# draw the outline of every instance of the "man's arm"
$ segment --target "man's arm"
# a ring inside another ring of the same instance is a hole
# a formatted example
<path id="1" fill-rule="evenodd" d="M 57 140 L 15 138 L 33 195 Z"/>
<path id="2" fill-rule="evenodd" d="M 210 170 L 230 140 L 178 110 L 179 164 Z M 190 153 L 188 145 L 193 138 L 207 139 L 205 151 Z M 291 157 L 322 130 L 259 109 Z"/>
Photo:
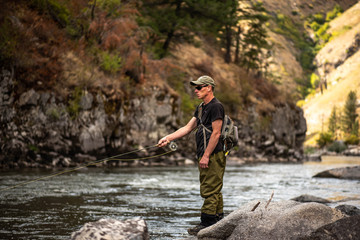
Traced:
<path id="1" fill-rule="evenodd" d="M 221 133 L 221 131 L 223 120 L 219 119 L 212 122 L 212 128 L 213 130 L 211 135 L 209 141 L 207 148 L 205 150 L 204 154 L 201 159 L 199 163 L 200 168 L 208 168 L 209 158 L 211 154 L 215 148 L 219 140 Z"/>
<path id="2" fill-rule="evenodd" d="M 158 147 L 163 147 L 167 145 L 169 142 L 182 137 L 188 134 L 194 129 L 195 129 L 197 125 L 196 122 L 196 118 L 194 117 L 192 117 L 190 121 L 183 127 L 174 132 L 173 133 L 166 136 L 159 140 L 158 145 Z"/>

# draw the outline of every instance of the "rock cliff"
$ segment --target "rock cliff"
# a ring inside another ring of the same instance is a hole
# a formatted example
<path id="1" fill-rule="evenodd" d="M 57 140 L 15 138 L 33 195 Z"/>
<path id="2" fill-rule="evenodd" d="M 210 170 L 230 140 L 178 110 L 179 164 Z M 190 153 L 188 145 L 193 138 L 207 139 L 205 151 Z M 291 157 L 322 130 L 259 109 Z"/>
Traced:
<path id="1" fill-rule="evenodd" d="M 182 114 L 179 106 L 180 100 L 176 94 L 172 94 L 156 87 L 151 88 L 151 95 L 132 98 L 114 105 L 108 98 L 100 93 L 92 93 L 85 90 L 78 91 L 76 96 L 67 100 L 51 91 L 36 91 L 32 88 L 18 95 L 15 88 L 15 80 L 11 71 L 2 69 L 0 81 L 1 86 L 0 97 L 1 131 L 0 136 L 1 152 L 0 159 L 1 167 L 67 167 L 76 165 L 128 151 L 156 144 L 159 138 L 180 127 L 178 120 Z M 248 161 L 298 161 L 302 159 L 302 144 L 306 131 L 306 123 L 301 109 L 284 104 L 276 108 L 272 113 L 271 121 L 265 130 L 258 130 L 255 125 L 239 123 L 241 140 L 239 151 L 232 152 L 232 158 L 240 157 Z M 194 159 L 194 146 L 193 135 L 179 143 L 179 152 L 172 157 L 164 157 L 163 161 L 168 164 L 178 164 L 172 160 L 184 157 Z M 163 150 L 156 148 L 141 152 L 137 155 L 144 156 L 151 156 Z M 134 162 L 117 162 L 108 163 L 113 165 L 130 164 Z M 249 118 L 254 119 L 259 118 L 254 111 Z M 146 164 L 140 162 L 135 164 Z"/>

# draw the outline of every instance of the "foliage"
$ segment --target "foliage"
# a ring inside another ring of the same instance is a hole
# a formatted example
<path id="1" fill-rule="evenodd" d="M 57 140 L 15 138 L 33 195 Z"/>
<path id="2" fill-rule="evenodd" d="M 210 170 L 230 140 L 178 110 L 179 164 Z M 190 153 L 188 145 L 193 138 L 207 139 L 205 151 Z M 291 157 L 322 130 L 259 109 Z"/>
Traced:
<path id="1" fill-rule="evenodd" d="M 115 53 L 111 53 L 107 51 L 100 51 L 99 56 L 99 62 L 100 68 L 106 72 L 114 74 L 120 71 L 122 67 L 123 63 L 121 56 Z"/>
<path id="2" fill-rule="evenodd" d="M 322 148 L 328 145 L 333 142 L 333 135 L 331 133 L 327 132 L 324 132 L 320 133 L 319 137 L 316 141 L 318 146 L 321 148 Z"/>
<path id="3" fill-rule="evenodd" d="M 258 2 L 252 6 L 252 10 L 248 12 L 255 12 L 251 14 L 247 13 L 242 17 L 248 21 L 248 30 L 244 34 L 242 41 L 242 55 L 240 63 L 243 66 L 248 70 L 252 69 L 256 70 L 260 72 L 263 66 L 264 58 L 264 52 L 271 47 L 266 40 L 267 35 L 266 31 L 265 24 L 269 19 L 269 17 L 266 13 L 266 11 L 262 4 L 263 3 Z"/>
<path id="4" fill-rule="evenodd" d="M 299 56 L 297 56 L 297 60 L 298 60 L 305 71 L 310 71 L 314 69 L 313 60 L 314 59 L 313 44 L 307 40 L 305 34 L 299 30 L 300 28 L 288 17 L 280 13 L 276 15 L 275 20 L 277 24 L 278 28 L 275 28 L 274 31 L 285 36 L 294 42 L 294 43 L 297 48 L 302 50 Z"/>
<path id="5" fill-rule="evenodd" d="M 357 106 L 357 95 L 355 91 L 350 91 L 347 97 L 343 111 L 342 122 L 342 129 L 344 133 L 350 135 L 359 136 L 359 126 L 358 115 L 356 112 Z"/>
<path id="6" fill-rule="evenodd" d="M 19 42 L 18 38 L 18 29 L 13 27 L 11 23 L 10 19 L 6 18 L 1 22 L 0 27 L 0 65 L 4 66 L 15 61 L 15 56 L 18 49 Z"/>
<path id="7" fill-rule="evenodd" d="M 71 118 L 74 119 L 78 116 L 80 109 L 80 102 L 82 95 L 83 97 L 83 92 L 81 88 L 80 87 L 76 87 L 74 91 L 72 96 L 68 102 L 69 105 L 68 105 L 67 109 Z"/>
<path id="8" fill-rule="evenodd" d="M 40 12 L 49 14 L 53 19 L 55 21 L 62 27 L 64 28 L 69 24 L 70 20 L 70 12 L 65 5 L 60 2 L 56 0 L 31 0 L 30 2 L 30 6 L 36 9 Z"/>
<path id="9" fill-rule="evenodd" d="M 156 54 L 161 58 L 165 56 L 169 48 L 171 42 L 175 39 L 186 39 L 191 38 L 192 34 L 187 30 L 196 24 L 193 21 L 194 18 L 190 15 L 191 8 L 190 1 L 178 0 L 180 1 L 165 1 L 153 0 L 147 1 L 143 0 L 141 9 L 142 11 L 143 17 L 138 18 L 139 25 L 149 27 L 151 32 L 150 36 L 152 40 L 152 46 L 159 43 L 160 48 L 155 48 Z"/>
<path id="10" fill-rule="evenodd" d="M 342 6 L 336 5 L 335 6 L 332 11 L 330 11 L 326 14 L 326 18 L 325 21 L 328 22 L 334 19 L 342 14 L 343 10 L 341 7 Z"/>
<path id="11" fill-rule="evenodd" d="M 345 143 L 348 145 L 358 145 L 360 140 L 359 137 L 353 134 L 348 135 L 345 139 Z"/>
<path id="12" fill-rule="evenodd" d="M 315 148 L 317 147 L 309 146 L 305 146 L 304 148 L 304 152 L 306 155 L 313 154 L 315 153 L 317 149 Z"/>
<path id="13" fill-rule="evenodd" d="M 96 0 L 92 0 L 92 4 L 94 4 L 94 1 L 96 1 L 96 3 L 100 8 L 101 9 L 108 13 L 109 17 L 110 16 L 116 17 L 119 16 L 119 12 L 117 10 L 121 5 L 121 0 Z"/>
<path id="14" fill-rule="evenodd" d="M 310 81 L 311 85 L 314 89 L 318 87 L 320 82 L 320 79 L 318 75 L 314 73 L 312 73 L 310 79 Z"/>
<path id="15" fill-rule="evenodd" d="M 337 113 L 337 109 L 335 105 L 332 110 L 331 114 L 328 121 L 328 132 L 330 132 L 337 140 L 337 132 L 339 128 L 339 118 Z"/>
<path id="16" fill-rule="evenodd" d="M 184 121 L 188 121 L 192 116 L 193 112 L 196 107 L 200 102 L 198 100 L 194 100 L 191 96 L 185 89 L 183 80 L 181 80 L 185 78 L 185 74 L 178 69 L 173 69 L 170 76 L 166 79 L 172 88 L 176 90 L 177 93 L 179 93 L 181 100 L 181 104 L 180 108 L 183 115 L 182 119 L 184 119 Z M 181 123 L 185 125 L 186 122 Z"/>
<path id="17" fill-rule="evenodd" d="M 342 152 L 346 150 L 347 148 L 347 147 L 343 142 L 339 141 L 334 141 L 333 143 L 328 146 L 327 150 L 331 152 L 341 153 Z"/>

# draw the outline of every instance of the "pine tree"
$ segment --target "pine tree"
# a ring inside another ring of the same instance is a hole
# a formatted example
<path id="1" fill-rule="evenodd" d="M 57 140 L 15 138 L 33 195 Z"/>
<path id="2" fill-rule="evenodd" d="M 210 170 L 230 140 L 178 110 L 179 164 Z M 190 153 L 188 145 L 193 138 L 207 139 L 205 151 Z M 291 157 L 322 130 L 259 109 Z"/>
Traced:
<path id="1" fill-rule="evenodd" d="M 242 54 L 240 57 L 240 65 L 244 66 L 248 71 L 252 69 L 260 73 L 263 66 L 262 67 L 262 62 L 267 49 L 270 47 L 266 40 L 267 35 L 265 25 L 269 18 L 267 14 L 266 15 L 266 10 L 261 2 L 257 2 L 252 4 L 250 8 L 246 10 L 245 14 L 242 17 L 242 19 L 248 22 L 248 27 L 247 31 L 243 33 L 242 48 Z"/>
<path id="2" fill-rule="evenodd" d="M 347 97 L 347 99 L 343 110 L 342 123 L 342 129 L 346 136 L 347 135 L 353 135 L 357 137 L 359 136 L 359 129 L 358 114 L 356 113 L 356 109 L 357 95 L 355 91 L 350 91 Z"/>
<path id="3" fill-rule="evenodd" d="M 334 106 L 332 110 L 331 114 L 329 118 L 328 127 L 328 132 L 330 132 L 337 140 L 337 133 L 339 128 L 339 124 L 337 110 L 336 106 Z"/>

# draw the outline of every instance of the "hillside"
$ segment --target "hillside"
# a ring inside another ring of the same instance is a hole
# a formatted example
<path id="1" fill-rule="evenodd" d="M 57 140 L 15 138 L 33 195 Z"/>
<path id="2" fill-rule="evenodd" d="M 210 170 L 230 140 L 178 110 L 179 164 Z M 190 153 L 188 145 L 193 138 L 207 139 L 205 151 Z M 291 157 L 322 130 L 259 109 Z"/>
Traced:
<path id="1" fill-rule="evenodd" d="M 261 38 L 247 38 L 251 31 L 238 32 L 238 39 L 242 44 L 242 64 L 235 61 L 236 37 L 226 45 L 223 31 L 214 32 L 212 28 L 216 22 L 202 18 L 204 25 L 194 22 L 193 15 L 204 17 L 192 8 L 182 13 L 189 22 L 176 29 L 176 37 L 168 46 L 165 39 L 169 34 L 160 33 L 159 26 L 144 23 L 150 20 L 150 12 L 143 11 L 145 1 L 96 1 L 34 0 L 7 2 L 1 10 L 0 45 L 1 52 L 0 131 L 0 167 L 28 167 L 71 166 L 96 158 L 113 155 L 144 146 L 152 146 L 158 139 L 186 123 L 199 102 L 188 82 L 205 74 L 213 77 L 218 84 L 214 93 L 224 105 L 227 113 L 236 121 L 240 131 L 239 149 L 231 155 L 246 161 L 294 162 L 303 160 L 303 144 L 307 127 L 302 110 L 295 103 L 302 97 L 297 87 L 308 79 L 310 69 L 303 66 L 313 59 L 307 51 L 311 48 L 311 40 L 304 37 L 305 29 L 302 25 L 309 14 L 332 9 L 338 1 L 316 1 L 312 4 L 299 2 L 296 9 L 286 1 L 265 1 L 264 6 L 269 10 L 253 16 L 237 29 L 245 28 L 250 22 L 260 37 L 268 30 L 269 50 Z M 190 157 L 195 142 L 188 139 L 179 142 L 180 149 L 186 149 L 171 159 L 162 158 L 172 164 L 178 164 L 177 158 Z M 158 155 L 158 150 L 139 152 L 139 156 Z M 355 33 L 356 26 L 350 30 L 338 35 L 339 39 L 344 35 Z M 341 1 L 344 10 L 355 1 Z M 229 18 L 223 27 L 238 23 Z M 358 73 L 355 68 L 346 68 L 350 75 Z M 259 19 L 268 19 L 263 28 Z M 259 41 L 259 49 L 253 48 L 254 42 Z M 245 54 L 255 57 L 252 63 Z M 189 28 L 190 23 L 197 24 L 197 28 Z M 334 31 L 340 28 L 334 20 Z M 357 52 L 347 58 L 358 58 Z M 346 38 L 347 48 L 353 43 Z M 176 10 L 175 6 L 166 6 L 171 10 Z M 161 16 L 162 5 L 156 16 Z M 339 60 L 330 63 L 338 66 Z M 322 68 L 318 60 L 319 73 Z M 231 27 L 228 33 L 235 33 Z M 325 48 L 338 38 L 334 38 Z M 122 165 L 118 162 L 109 164 Z M 230 52 L 230 58 L 225 57 Z"/>
<path id="2" fill-rule="evenodd" d="M 269 26 L 269 40 L 272 44 L 271 57 L 267 60 L 270 64 L 269 68 L 271 73 L 270 79 L 280 83 L 279 88 L 283 91 L 288 92 L 291 97 L 295 99 L 301 98 L 298 88 L 300 83 L 305 85 L 310 71 L 306 68 L 311 64 L 312 58 L 312 50 L 309 49 L 313 43 L 310 39 L 310 34 L 305 27 L 305 21 L 310 17 L 319 13 L 324 14 L 334 8 L 338 4 L 342 9 L 346 10 L 357 2 L 356 0 L 348 0 L 344 1 L 334 0 L 327 1 L 323 0 L 315 0 L 309 1 L 297 0 L 293 1 L 283 0 L 276 1 L 270 0 L 264 0 L 264 6 L 272 17 L 271 23 Z"/>
<path id="3" fill-rule="evenodd" d="M 317 71 L 321 79 L 327 80 L 328 89 L 324 91 L 322 95 L 320 91 L 314 96 L 308 97 L 303 107 L 308 126 L 308 135 L 313 137 L 309 138 L 308 143 L 313 145 L 316 138 L 316 133 L 327 130 L 327 124 L 331 111 L 334 106 L 339 109 L 343 108 L 345 101 L 350 90 L 356 90 L 359 94 L 360 86 L 359 76 L 360 72 L 360 9 L 360 2 L 344 12 L 341 16 L 330 22 L 330 27 L 327 31 L 336 36 L 322 48 L 315 58 L 317 63 Z"/>

